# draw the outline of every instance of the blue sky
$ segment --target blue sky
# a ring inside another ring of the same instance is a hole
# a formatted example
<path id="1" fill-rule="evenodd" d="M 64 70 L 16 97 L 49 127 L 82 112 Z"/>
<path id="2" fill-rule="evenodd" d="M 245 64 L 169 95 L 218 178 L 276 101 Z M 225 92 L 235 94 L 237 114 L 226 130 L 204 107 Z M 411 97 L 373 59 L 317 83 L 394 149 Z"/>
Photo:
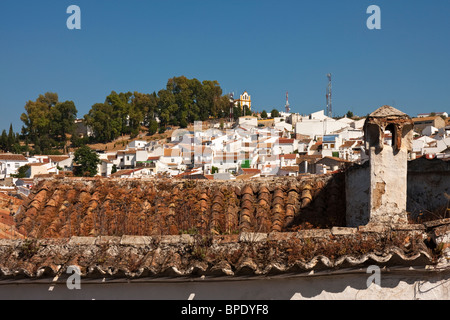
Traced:
<path id="1" fill-rule="evenodd" d="M 281 0 L 277 1 L 255 0 L 156 0 L 105 1 L 95 0 L 51 0 L 41 1 L 1 0 L 0 5 L 0 129 L 8 129 L 10 122 L 18 132 L 22 125 L 20 119 L 25 103 L 48 91 L 58 93 L 60 101 L 73 100 L 81 118 L 94 103 L 102 102 L 110 92 L 140 91 L 150 93 L 164 88 L 169 77 L 184 75 L 201 80 L 218 80 L 224 91 L 239 94 L 247 90 L 252 97 L 252 107 L 257 110 L 283 109 L 287 90 L 292 110 L 304 114 L 326 108 L 327 73 L 333 74 L 333 110 L 335 115 L 343 115 L 349 110 L 361 117 L 385 104 L 391 105 L 413 116 L 420 112 L 450 111 L 450 0 L 427 1 L 331 0 Z M 381 30 L 370 30 L 366 27 L 367 7 L 374 4 L 381 8 Z M 67 7 L 73 3 L 81 8 L 81 30 L 67 30 Z"/>

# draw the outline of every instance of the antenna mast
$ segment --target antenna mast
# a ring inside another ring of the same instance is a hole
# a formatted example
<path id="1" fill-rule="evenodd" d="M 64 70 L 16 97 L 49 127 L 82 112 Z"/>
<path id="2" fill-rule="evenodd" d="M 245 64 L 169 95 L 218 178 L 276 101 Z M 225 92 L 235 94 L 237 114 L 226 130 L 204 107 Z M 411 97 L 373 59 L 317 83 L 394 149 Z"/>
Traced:
<path id="1" fill-rule="evenodd" d="M 286 103 L 285 107 L 286 113 L 290 113 L 290 107 L 288 99 L 288 92 L 286 92 Z"/>
<path id="2" fill-rule="evenodd" d="M 332 117 L 332 102 L 331 104 L 332 98 L 331 100 L 332 94 L 332 88 L 331 77 L 331 73 L 328 73 L 327 76 L 329 81 L 328 82 L 326 97 L 327 103 L 327 111 L 326 109 L 327 115 L 328 117 Z"/>
<path id="3" fill-rule="evenodd" d="M 229 120 L 231 123 L 234 119 L 234 92 L 233 92 L 229 94 L 230 106 L 229 116 Z"/>

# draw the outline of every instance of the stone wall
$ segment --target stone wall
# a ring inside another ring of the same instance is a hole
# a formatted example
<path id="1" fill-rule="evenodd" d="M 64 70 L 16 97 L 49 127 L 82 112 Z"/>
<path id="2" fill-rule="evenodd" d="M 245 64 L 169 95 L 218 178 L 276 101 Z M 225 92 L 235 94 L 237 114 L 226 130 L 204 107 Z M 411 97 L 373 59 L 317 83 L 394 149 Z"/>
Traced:
<path id="1" fill-rule="evenodd" d="M 425 216 L 427 220 L 450 217 L 449 207 L 450 199 L 450 161 L 445 161 L 438 159 L 431 159 L 420 158 L 409 162 L 408 171 L 408 175 L 407 210 L 413 218 L 420 218 Z"/>
<path id="2" fill-rule="evenodd" d="M 424 220 L 430 220 L 450 217 L 450 212 L 448 211 L 450 198 L 450 162 L 438 159 L 430 160 L 422 158 L 408 162 L 407 187 L 407 197 L 406 210 L 409 215 L 409 219 L 415 221 L 419 219 Z M 346 216 L 347 226 L 354 227 L 367 224 L 369 221 L 368 204 L 369 206 L 370 177 L 369 163 L 367 162 L 363 165 L 355 165 L 345 172 L 346 204 Z M 396 195 L 395 189 L 390 195 Z"/>

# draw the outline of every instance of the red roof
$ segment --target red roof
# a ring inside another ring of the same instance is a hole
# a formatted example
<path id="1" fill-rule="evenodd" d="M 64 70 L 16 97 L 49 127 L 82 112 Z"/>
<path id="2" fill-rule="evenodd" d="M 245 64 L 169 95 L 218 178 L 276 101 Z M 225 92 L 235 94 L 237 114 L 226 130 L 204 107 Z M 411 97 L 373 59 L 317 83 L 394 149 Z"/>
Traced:
<path id="1" fill-rule="evenodd" d="M 248 168 L 242 168 L 242 171 L 246 174 L 256 174 L 261 173 L 261 170 L 260 169 Z"/>
<path id="2" fill-rule="evenodd" d="M 26 159 L 23 155 L 17 154 L 0 154 L 0 160 L 11 161 L 27 161 L 27 157 Z"/>
<path id="3" fill-rule="evenodd" d="M 278 141 L 279 144 L 293 144 L 294 140 L 295 139 L 283 138 L 279 138 Z"/>
<path id="4" fill-rule="evenodd" d="M 288 159 L 296 159 L 297 157 L 297 155 L 295 154 L 280 154 L 279 157 L 280 159 L 283 158 L 287 160 Z"/>

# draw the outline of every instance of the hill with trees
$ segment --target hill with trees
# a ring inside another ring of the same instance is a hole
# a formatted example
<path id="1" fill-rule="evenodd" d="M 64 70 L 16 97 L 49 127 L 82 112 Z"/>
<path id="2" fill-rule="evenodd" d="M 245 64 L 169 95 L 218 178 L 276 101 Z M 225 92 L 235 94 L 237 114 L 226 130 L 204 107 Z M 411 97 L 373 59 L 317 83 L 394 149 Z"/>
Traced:
<path id="1" fill-rule="evenodd" d="M 82 117 L 86 125 L 92 129 L 94 136 L 80 138 L 76 133 L 77 110 L 73 101 L 60 101 L 57 93 L 49 92 L 40 95 L 36 100 L 26 102 L 25 111 L 20 118 L 23 123 L 21 134 L 14 133 L 11 126 L 9 135 L 4 129 L 0 138 L 0 148 L 5 152 L 40 154 L 51 154 L 66 153 L 71 146 L 76 148 L 88 143 L 108 143 L 124 135 L 128 135 L 132 138 L 136 137 L 140 132 L 145 131 L 150 135 L 164 132 L 168 126 L 178 126 L 185 129 L 190 123 L 198 120 L 205 121 L 209 119 L 228 118 L 230 110 L 230 101 L 228 96 L 224 94 L 217 80 L 205 80 L 189 79 L 184 76 L 169 78 L 164 89 L 150 93 L 132 92 L 118 92 L 113 91 L 106 97 L 104 102 L 99 102 L 92 105 L 88 113 Z M 234 107 L 234 118 L 243 114 L 239 107 Z"/>

